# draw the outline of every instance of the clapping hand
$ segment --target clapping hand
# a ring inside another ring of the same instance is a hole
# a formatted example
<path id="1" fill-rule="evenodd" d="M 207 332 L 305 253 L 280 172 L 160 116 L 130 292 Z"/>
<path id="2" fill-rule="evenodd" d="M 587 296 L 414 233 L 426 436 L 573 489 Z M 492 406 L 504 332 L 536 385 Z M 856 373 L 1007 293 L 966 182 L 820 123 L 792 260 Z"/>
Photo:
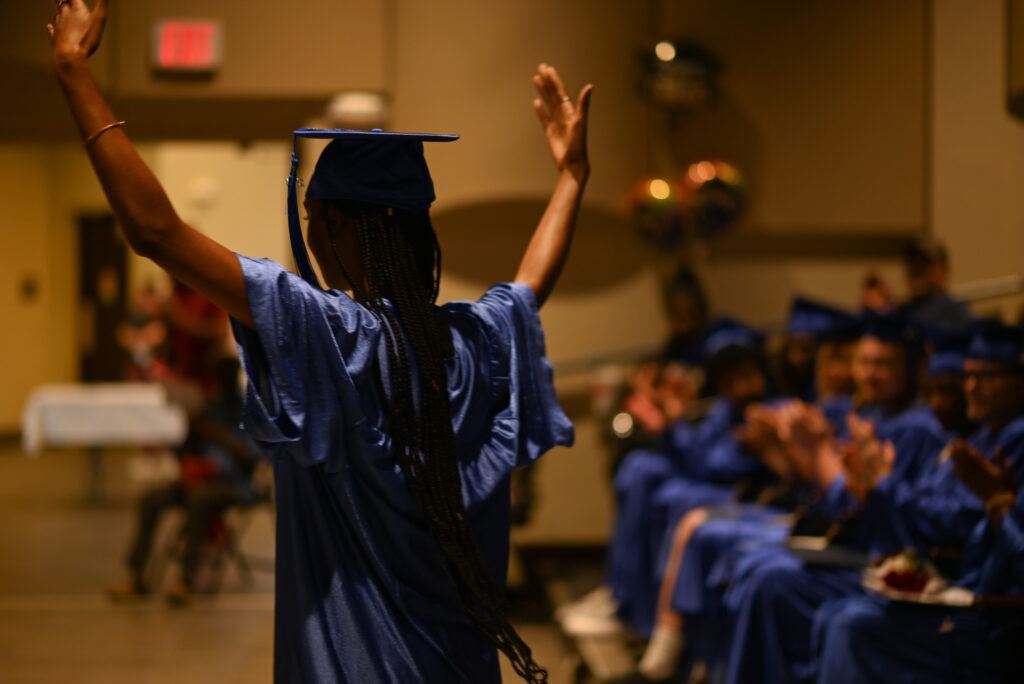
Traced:
<path id="1" fill-rule="evenodd" d="M 819 408 L 799 401 L 794 401 L 780 408 L 778 420 L 780 441 L 784 444 L 785 451 L 797 473 L 805 480 L 825 487 L 841 474 L 841 468 L 835 448 L 833 431 Z"/>
<path id="2" fill-rule="evenodd" d="M 573 103 L 555 69 L 547 64 L 541 64 L 532 80 L 540 96 L 533 101 L 533 106 L 544 128 L 548 143 L 559 170 L 568 171 L 580 182 L 584 182 L 589 174 L 589 165 L 586 142 L 587 123 L 592 85 L 588 84 L 581 90 L 577 103 Z"/>
<path id="3" fill-rule="evenodd" d="M 657 364 L 652 362 L 641 365 L 632 372 L 630 378 L 630 385 L 632 390 L 623 401 L 623 408 L 632 415 L 648 434 L 660 434 L 667 426 L 666 419 L 657 402 L 657 382 L 661 367 Z"/>
<path id="4" fill-rule="evenodd" d="M 760 452 L 770 444 L 778 440 L 778 424 L 775 412 L 761 403 L 753 403 L 744 410 L 744 422 L 737 432 L 741 441 L 746 448 L 756 453 Z"/>
<path id="5" fill-rule="evenodd" d="M 776 410 L 755 402 L 745 409 L 745 423 L 737 430 L 737 435 L 744 448 L 758 457 L 764 465 L 784 480 L 791 478 L 794 469 L 779 438 L 778 414 Z"/>
<path id="6" fill-rule="evenodd" d="M 998 495 L 1016 492 L 1016 487 L 1011 464 L 999 450 L 990 462 L 978 451 L 961 440 L 953 444 L 951 454 L 955 471 L 957 475 L 971 491 L 987 504 Z"/>
<path id="7" fill-rule="evenodd" d="M 882 442 L 876 435 L 873 422 L 860 418 L 853 413 L 846 417 L 851 440 L 841 450 L 843 466 L 847 475 L 847 488 L 862 502 L 871 490 L 883 479 L 891 473 L 895 459 L 895 447 L 891 441 Z"/>
<path id="8" fill-rule="evenodd" d="M 684 417 L 691 404 L 697 397 L 699 390 L 699 384 L 695 379 L 695 373 L 676 363 L 671 363 L 662 368 L 661 379 L 655 389 L 657 402 L 660 406 L 668 422 L 674 422 Z"/>

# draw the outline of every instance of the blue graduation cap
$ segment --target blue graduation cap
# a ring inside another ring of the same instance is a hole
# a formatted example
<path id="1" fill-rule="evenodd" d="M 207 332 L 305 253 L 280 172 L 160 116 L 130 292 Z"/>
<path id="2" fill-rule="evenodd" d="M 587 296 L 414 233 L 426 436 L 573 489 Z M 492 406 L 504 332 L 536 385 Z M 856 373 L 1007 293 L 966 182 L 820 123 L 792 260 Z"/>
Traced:
<path id="1" fill-rule="evenodd" d="M 735 346 L 758 352 L 762 351 L 765 341 L 764 334 L 729 317 L 724 316 L 718 318 L 712 323 L 710 331 L 706 337 L 702 346 L 702 352 L 705 359 L 709 360 L 725 348 Z"/>
<path id="2" fill-rule="evenodd" d="M 924 331 L 925 336 L 931 347 L 931 353 L 928 360 L 926 375 L 930 379 L 946 376 L 962 375 L 966 349 L 970 340 L 969 336 L 963 333 L 955 333 L 946 331 L 937 327 L 925 326 Z"/>
<path id="3" fill-rule="evenodd" d="M 785 332 L 790 336 L 812 336 L 819 339 L 853 339 L 859 330 L 857 318 L 851 313 L 798 295 L 792 302 Z"/>
<path id="4" fill-rule="evenodd" d="M 1024 370 L 1021 358 L 1024 347 L 1024 332 L 1021 328 L 1004 324 L 1001 320 L 993 318 L 976 320 L 970 327 L 971 339 L 966 351 L 966 358 L 974 360 L 993 362 L 1008 366 L 1014 370 Z"/>
<path id="5" fill-rule="evenodd" d="M 299 218 L 297 196 L 298 138 L 327 139 L 331 141 L 321 154 L 307 188 L 307 197 L 325 200 L 358 201 L 415 213 L 426 212 L 435 198 L 433 185 L 423 153 L 423 142 L 449 142 L 459 139 L 458 135 L 385 132 L 379 129 L 367 130 L 301 128 L 294 131 L 293 151 L 288 186 L 288 211 L 290 242 L 300 275 L 307 281 L 319 288 L 319 283 L 312 268 L 303 238 Z"/>
<path id="6" fill-rule="evenodd" d="M 910 353 L 916 355 L 923 351 L 924 343 L 924 336 L 920 326 L 904 315 L 898 312 L 879 313 L 867 309 L 861 316 L 861 325 L 860 336 L 865 337 L 871 337 L 883 341 L 901 345 Z"/>

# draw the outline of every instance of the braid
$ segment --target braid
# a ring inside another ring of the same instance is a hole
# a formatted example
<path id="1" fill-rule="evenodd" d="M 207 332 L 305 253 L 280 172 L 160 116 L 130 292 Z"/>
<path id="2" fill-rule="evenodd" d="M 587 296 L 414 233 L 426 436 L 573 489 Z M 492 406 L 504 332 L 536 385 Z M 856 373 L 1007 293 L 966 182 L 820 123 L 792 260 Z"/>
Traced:
<path id="1" fill-rule="evenodd" d="M 509 659 L 515 672 L 528 682 L 547 682 L 547 672 L 534 661 L 530 650 L 505 616 L 502 595 L 487 571 L 467 521 L 447 387 L 445 351 L 450 344 L 449 329 L 438 321 L 435 305 L 439 290 L 440 247 L 428 217 L 399 212 L 390 217 L 380 207 L 346 202 L 341 212 L 355 221 L 359 249 L 366 269 L 366 293 L 353 282 L 354 295 L 383 322 L 390 376 L 390 393 L 382 393 L 393 446 L 412 496 L 425 513 L 428 525 L 440 550 L 443 569 L 467 618 Z M 418 366 L 418 384 L 413 375 L 407 343 Z M 346 276 L 350 278 L 335 247 L 334 252 Z M 414 385 L 419 387 L 419 402 L 415 401 Z"/>

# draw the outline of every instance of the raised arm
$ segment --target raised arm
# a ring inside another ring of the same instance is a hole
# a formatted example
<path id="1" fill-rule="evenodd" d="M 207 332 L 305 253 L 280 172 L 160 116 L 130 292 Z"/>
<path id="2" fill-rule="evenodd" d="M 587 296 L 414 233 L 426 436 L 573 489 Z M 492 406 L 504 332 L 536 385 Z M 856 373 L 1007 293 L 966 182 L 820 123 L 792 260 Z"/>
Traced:
<path id="1" fill-rule="evenodd" d="M 559 172 L 559 176 L 552 196 L 527 248 L 515 278 L 515 282 L 529 285 L 534 291 L 539 306 L 544 303 L 556 284 L 569 252 L 583 192 L 590 170 L 586 146 L 587 119 L 592 86 L 588 84 L 581 91 L 577 103 L 573 103 L 554 68 L 542 63 L 533 79 L 540 97 L 534 100 L 533 105 L 543 126 L 547 140 Z"/>
<path id="2" fill-rule="evenodd" d="M 175 277 L 202 294 L 246 325 L 253 325 L 240 264 L 231 251 L 185 224 L 176 213 L 159 182 L 138 155 L 99 89 L 90 69 L 88 59 L 99 45 L 107 16 L 108 0 L 98 0 L 91 11 L 83 0 L 58 0 L 53 23 L 46 26 L 53 46 L 52 65 L 91 161 L 108 201 L 127 240 L 135 252 L 153 260 Z"/>

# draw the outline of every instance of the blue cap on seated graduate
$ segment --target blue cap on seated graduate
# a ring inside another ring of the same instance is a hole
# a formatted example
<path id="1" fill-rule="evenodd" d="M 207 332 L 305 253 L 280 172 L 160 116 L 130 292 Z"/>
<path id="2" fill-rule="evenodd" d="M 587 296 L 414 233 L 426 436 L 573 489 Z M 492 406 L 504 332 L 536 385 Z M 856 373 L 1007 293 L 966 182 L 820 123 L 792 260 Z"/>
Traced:
<path id="1" fill-rule="evenodd" d="M 791 337 L 800 336 L 812 336 L 818 339 L 851 340 L 857 336 L 859 329 L 857 317 L 848 311 L 801 296 L 796 296 L 791 305 L 786 325 L 786 334 Z"/>
<path id="2" fill-rule="evenodd" d="M 735 319 L 728 316 L 721 316 L 714 320 L 704 341 L 702 349 L 705 362 L 709 362 L 713 357 L 727 347 L 734 346 L 758 352 L 763 352 L 766 339 L 764 333 L 750 327 Z"/>
<path id="3" fill-rule="evenodd" d="M 753 364 L 765 376 L 766 384 L 768 376 L 764 351 L 766 337 L 763 333 L 729 317 L 719 317 L 713 324 L 712 328 L 703 345 L 703 351 L 711 387 L 717 393 L 722 391 L 720 384 L 726 374 L 747 364 Z"/>
<path id="4" fill-rule="evenodd" d="M 918 354 L 924 352 L 925 337 L 920 325 L 905 315 L 896 311 L 881 313 L 866 309 L 860 316 L 860 337 L 869 337 L 903 346 L 907 351 Z"/>
<path id="5" fill-rule="evenodd" d="M 1024 351 L 1024 330 L 1016 326 L 1010 326 L 995 318 L 985 318 L 976 320 L 970 327 L 970 341 L 965 353 L 966 359 L 1001 364 L 1016 372 L 1024 372 L 1024 363 L 1021 358 Z"/>
<path id="6" fill-rule="evenodd" d="M 965 332 L 950 332 L 934 326 L 924 326 L 924 333 L 929 353 L 925 376 L 930 379 L 962 375 L 965 356 L 970 339 L 970 335 Z"/>

